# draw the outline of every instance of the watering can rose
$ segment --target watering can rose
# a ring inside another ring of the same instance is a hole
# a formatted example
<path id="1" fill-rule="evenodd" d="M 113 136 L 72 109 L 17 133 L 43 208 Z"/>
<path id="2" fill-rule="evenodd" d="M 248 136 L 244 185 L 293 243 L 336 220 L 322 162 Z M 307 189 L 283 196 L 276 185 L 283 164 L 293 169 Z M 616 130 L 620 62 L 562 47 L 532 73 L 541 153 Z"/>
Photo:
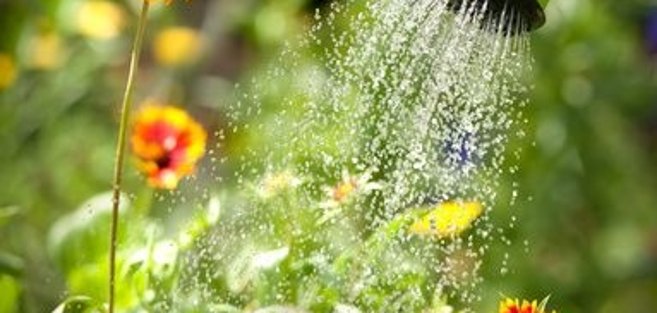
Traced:
<path id="1" fill-rule="evenodd" d="M 137 163 L 140 170 L 147 176 L 149 184 L 155 188 L 170 189 L 175 189 L 181 179 L 193 172 L 197 163 L 204 154 L 207 135 L 202 126 L 184 111 L 176 107 L 147 104 L 136 114 L 131 142 L 133 152 L 138 159 Z"/>

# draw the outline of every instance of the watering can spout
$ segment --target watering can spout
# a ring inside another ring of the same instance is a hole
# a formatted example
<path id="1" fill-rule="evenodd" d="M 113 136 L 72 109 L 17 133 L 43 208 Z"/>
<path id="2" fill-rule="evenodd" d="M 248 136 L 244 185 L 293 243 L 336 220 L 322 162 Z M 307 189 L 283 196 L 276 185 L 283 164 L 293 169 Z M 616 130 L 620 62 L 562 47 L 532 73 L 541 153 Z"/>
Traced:
<path id="1" fill-rule="evenodd" d="M 482 14 L 484 22 L 484 27 L 491 30 L 513 35 L 522 33 L 531 32 L 541 27 L 545 22 L 545 16 L 543 8 L 549 0 L 531 0 L 448 0 L 448 5 L 451 10 L 458 12 L 465 10 L 465 12 L 472 12 L 471 9 Z"/>

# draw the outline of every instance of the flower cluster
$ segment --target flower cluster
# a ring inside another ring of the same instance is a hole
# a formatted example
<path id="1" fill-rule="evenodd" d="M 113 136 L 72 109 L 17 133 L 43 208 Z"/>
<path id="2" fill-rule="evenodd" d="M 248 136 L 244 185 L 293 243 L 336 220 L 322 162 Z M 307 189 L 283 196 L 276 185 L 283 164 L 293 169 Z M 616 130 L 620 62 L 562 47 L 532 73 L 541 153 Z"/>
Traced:
<path id="1" fill-rule="evenodd" d="M 170 106 L 162 106 L 147 104 L 137 114 L 134 123 L 134 128 L 131 140 L 133 152 L 137 156 L 139 169 L 148 177 L 149 184 L 156 188 L 173 189 L 183 177 L 191 173 L 194 169 L 197 162 L 204 154 L 207 134 L 200 124 L 193 119 L 183 110 Z"/>

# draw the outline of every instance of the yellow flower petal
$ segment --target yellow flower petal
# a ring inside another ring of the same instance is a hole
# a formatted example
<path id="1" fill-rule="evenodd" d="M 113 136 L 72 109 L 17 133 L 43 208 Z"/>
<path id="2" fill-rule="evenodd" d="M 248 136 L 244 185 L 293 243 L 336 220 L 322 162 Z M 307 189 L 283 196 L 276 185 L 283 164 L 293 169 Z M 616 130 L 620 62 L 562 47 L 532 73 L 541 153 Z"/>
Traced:
<path id="1" fill-rule="evenodd" d="M 499 307 L 499 313 L 508 313 L 510 312 L 512 308 L 516 308 L 519 307 L 519 300 L 515 299 L 506 298 L 501 301 Z"/>
<path id="2" fill-rule="evenodd" d="M 456 236 L 470 227 L 473 222 L 483 213 L 483 206 L 478 202 L 446 202 L 441 204 L 424 216 L 413 223 L 410 228 L 410 233 L 421 235 L 433 235 L 439 238 L 450 237 Z"/>

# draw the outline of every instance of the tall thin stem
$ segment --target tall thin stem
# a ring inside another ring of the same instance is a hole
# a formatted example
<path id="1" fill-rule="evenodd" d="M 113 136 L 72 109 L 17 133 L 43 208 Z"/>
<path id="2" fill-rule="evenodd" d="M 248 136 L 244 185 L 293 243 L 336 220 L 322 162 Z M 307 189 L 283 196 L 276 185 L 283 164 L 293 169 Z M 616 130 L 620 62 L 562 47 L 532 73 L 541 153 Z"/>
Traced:
<path id="1" fill-rule="evenodd" d="M 129 70 L 124 94 L 122 102 L 118 138 L 116 148 L 114 173 L 113 180 L 112 215 L 110 241 L 109 272 L 109 313 L 114 313 L 115 300 L 116 264 L 117 239 L 119 211 L 121 196 L 121 188 L 127 131 L 130 111 L 131 111 L 135 75 L 137 71 L 142 47 L 149 7 L 149 0 L 144 0 L 142 6 L 141 12 L 131 54 Z"/>

